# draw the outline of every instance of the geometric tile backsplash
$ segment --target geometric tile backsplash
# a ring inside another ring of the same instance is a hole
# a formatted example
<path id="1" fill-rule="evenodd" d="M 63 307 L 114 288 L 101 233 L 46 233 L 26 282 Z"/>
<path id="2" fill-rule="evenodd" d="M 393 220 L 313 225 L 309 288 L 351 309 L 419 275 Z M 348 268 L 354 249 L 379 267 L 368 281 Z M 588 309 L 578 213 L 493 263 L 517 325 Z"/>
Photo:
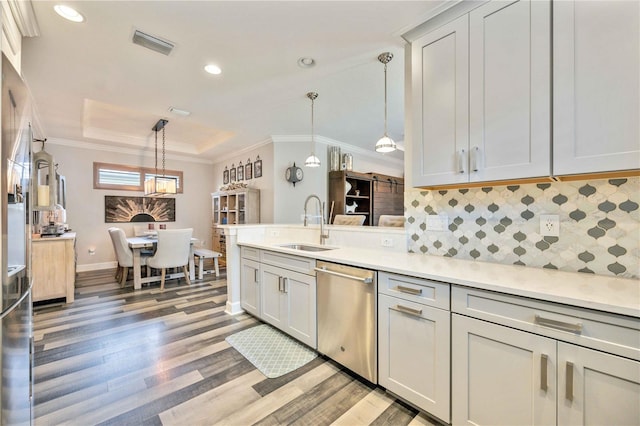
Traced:
<path id="1" fill-rule="evenodd" d="M 482 187 L 478 188 L 439 190 L 406 189 L 404 203 L 409 252 L 553 269 L 640 279 L 640 177 L 631 178 Z M 560 215 L 560 237 L 541 237 L 540 232 L 540 217 L 544 214 Z M 446 215 L 448 219 L 448 231 L 427 231 L 426 215 Z"/>

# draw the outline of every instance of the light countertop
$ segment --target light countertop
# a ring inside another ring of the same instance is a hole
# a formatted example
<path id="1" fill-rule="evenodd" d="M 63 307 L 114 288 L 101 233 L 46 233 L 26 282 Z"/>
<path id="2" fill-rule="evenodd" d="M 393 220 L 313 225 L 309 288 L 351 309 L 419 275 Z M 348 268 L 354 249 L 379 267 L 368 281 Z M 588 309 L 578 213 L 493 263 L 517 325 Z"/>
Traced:
<path id="1" fill-rule="evenodd" d="M 35 234 L 39 236 L 32 236 L 32 243 L 35 243 L 47 241 L 53 241 L 60 240 L 75 239 L 76 237 L 76 233 L 74 232 L 67 232 L 59 236 L 51 236 L 41 237 L 37 234 Z"/>
<path id="2" fill-rule="evenodd" d="M 513 265 L 507 265 L 401 252 L 391 252 L 364 248 L 342 247 L 320 252 L 309 252 L 279 247 L 279 243 L 255 242 L 239 242 L 240 245 L 298 255 L 311 258 L 422 278 L 552 302 L 640 318 L 640 280 L 617 278 L 584 273 L 577 273 Z"/>

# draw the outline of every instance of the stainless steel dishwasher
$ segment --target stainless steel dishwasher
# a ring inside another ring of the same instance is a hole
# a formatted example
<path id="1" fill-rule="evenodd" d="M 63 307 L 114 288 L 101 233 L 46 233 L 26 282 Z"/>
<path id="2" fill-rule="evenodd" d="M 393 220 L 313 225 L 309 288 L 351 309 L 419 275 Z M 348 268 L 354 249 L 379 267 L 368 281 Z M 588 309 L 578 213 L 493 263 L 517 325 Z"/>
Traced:
<path id="1" fill-rule="evenodd" d="M 315 269 L 317 273 L 317 295 L 318 351 L 334 360 L 373 383 L 377 383 L 377 349 L 376 312 L 377 276 L 376 272 L 344 265 L 318 261 Z"/>

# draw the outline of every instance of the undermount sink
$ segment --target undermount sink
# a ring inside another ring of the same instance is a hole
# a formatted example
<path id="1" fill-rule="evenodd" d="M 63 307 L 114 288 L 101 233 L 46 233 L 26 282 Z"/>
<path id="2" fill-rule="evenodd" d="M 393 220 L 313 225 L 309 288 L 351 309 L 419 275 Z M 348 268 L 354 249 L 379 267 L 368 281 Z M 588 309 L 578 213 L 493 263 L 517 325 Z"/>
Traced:
<path id="1" fill-rule="evenodd" d="M 297 244 L 285 244 L 279 245 L 279 247 L 292 249 L 297 250 L 314 252 L 331 250 L 335 249 L 334 247 L 318 246 L 311 245 L 305 244 L 301 244 L 295 243 Z"/>

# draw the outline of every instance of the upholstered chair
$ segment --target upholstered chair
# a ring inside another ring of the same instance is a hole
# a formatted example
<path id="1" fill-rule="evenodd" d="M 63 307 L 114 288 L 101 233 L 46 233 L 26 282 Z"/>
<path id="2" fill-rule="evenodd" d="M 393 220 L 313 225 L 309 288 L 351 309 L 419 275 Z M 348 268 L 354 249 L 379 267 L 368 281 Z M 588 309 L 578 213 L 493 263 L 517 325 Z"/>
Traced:
<path id="1" fill-rule="evenodd" d="M 157 248 L 155 254 L 147 259 L 147 265 L 156 269 L 161 269 L 161 289 L 164 290 L 166 271 L 167 268 L 182 268 L 186 280 L 189 285 L 191 284 L 187 267 L 190 259 L 191 239 L 193 232 L 193 228 L 183 229 L 157 230 Z"/>

